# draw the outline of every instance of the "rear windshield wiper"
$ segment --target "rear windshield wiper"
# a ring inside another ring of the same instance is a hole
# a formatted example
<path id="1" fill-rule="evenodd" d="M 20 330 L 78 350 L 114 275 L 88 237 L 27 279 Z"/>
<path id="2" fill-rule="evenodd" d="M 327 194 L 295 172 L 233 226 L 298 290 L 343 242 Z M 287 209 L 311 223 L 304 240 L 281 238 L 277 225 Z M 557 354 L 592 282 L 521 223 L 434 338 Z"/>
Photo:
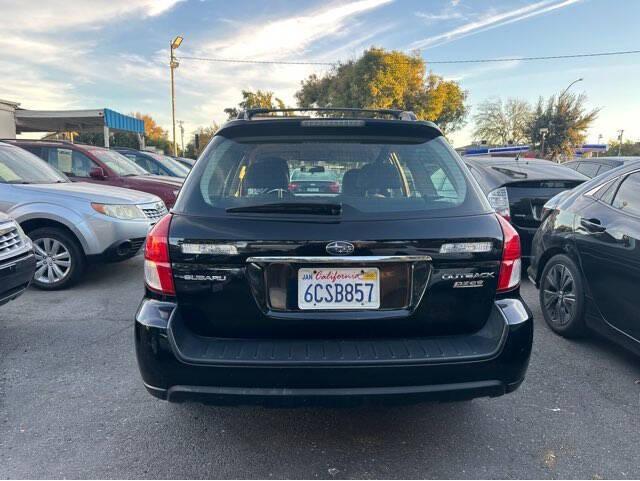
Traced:
<path id="1" fill-rule="evenodd" d="M 301 203 L 297 202 L 295 203 L 276 203 L 262 204 L 238 207 L 227 208 L 225 212 L 234 213 L 262 213 L 314 215 L 331 215 L 336 216 L 341 214 L 342 210 L 342 204 Z"/>

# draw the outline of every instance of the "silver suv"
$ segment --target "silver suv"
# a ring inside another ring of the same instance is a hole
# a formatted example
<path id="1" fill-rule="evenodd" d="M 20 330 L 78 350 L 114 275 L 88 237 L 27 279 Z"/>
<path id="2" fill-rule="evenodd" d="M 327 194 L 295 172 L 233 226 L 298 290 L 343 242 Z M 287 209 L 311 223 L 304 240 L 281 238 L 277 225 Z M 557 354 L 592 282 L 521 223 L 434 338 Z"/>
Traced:
<path id="1" fill-rule="evenodd" d="M 125 260 L 137 254 L 144 242 L 149 228 L 168 212 L 161 199 L 154 195 L 117 187 L 99 186 L 87 183 L 73 183 L 61 173 L 34 155 L 16 146 L 0 142 L 0 211 L 8 214 L 18 222 L 33 242 L 36 259 L 36 267 L 33 283 L 36 287 L 52 290 L 69 287 L 80 278 L 88 262 L 96 261 L 109 262 Z"/>

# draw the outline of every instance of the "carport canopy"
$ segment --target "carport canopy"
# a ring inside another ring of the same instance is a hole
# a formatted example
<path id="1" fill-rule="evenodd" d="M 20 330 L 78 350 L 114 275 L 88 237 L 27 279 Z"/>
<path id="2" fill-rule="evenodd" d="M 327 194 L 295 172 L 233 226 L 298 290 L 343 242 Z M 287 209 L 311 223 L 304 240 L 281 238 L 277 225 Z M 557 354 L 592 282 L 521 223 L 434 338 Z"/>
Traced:
<path id="1" fill-rule="evenodd" d="M 71 131 L 84 132 L 96 132 L 103 131 L 105 147 L 109 148 L 109 136 L 111 132 L 127 132 L 136 134 L 140 143 L 140 147 L 144 148 L 144 124 L 143 120 L 117 112 L 107 108 L 101 109 L 57 111 L 16 109 L 15 113 L 16 123 L 16 129 L 17 133 L 32 132 L 67 132 Z"/>

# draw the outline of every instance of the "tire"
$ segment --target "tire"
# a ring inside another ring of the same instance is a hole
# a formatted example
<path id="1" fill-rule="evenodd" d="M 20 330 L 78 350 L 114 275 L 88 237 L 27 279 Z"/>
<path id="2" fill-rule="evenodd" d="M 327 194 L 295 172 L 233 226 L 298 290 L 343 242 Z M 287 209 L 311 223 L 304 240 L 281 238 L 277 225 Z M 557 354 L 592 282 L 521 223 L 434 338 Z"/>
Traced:
<path id="1" fill-rule="evenodd" d="M 571 258 L 562 254 L 553 256 L 546 264 L 540 279 L 540 288 L 539 292 L 540 306 L 547 325 L 556 333 L 567 338 L 576 338 L 585 335 L 586 329 L 584 321 L 585 303 L 585 294 L 584 285 L 580 270 Z"/>
<path id="2" fill-rule="evenodd" d="M 75 237 L 61 228 L 51 227 L 36 228 L 28 234 L 33 242 L 37 263 L 32 285 L 42 290 L 58 290 L 70 287 L 77 282 L 83 273 L 86 263 L 84 252 Z"/>

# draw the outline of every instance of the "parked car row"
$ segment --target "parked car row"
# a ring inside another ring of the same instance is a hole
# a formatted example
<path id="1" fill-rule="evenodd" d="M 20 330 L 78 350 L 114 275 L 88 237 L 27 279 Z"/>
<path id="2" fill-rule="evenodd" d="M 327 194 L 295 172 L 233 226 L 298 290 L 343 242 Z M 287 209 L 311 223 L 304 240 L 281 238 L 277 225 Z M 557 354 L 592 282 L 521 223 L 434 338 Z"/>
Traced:
<path id="1" fill-rule="evenodd" d="M 189 169 L 175 159 L 166 155 L 147 151 L 141 151 L 124 147 L 114 147 L 113 150 L 132 160 L 139 166 L 149 173 L 156 175 L 160 175 L 170 177 L 176 177 L 184 179 L 189 173 Z"/>
<path id="2" fill-rule="evenodd" d="M 11 140 L 7 141 L 36 155 L 70 178 L 73 182 L 86 182 L 136 190 L 156 195 L 162 199 L 168 209 L 174 205 L 184 179 L 179 177 L 162 175 L 154 175 L 129 158 L 114 150 L 110 150 L 102 147 L 72 143 L 64 141 Z"/>
<path id="3" fill-rule="evenodd" d="M 531 243 L 536 232 L 541 223 L 544 204 L 560 192 L 572 189 L 588 180 L 587 177 L 569 168 L 547 160 L 492 157 L 465 157 L 465 163 L 484 192 L 495 211 L 511 222 L 520 237 L 524 261 L 531 261 Z"/>
<path id="4" fill-rule="evenodd" d="M 578 171 L 588 177 L 593 178 L 615 168 L 623 166 L 627 163 L 637 161 L 639 157 L 594 157 L 590 158 L 575 160 L 563 163 L 562 165 Z"/>
<path id="5" fill-rule="evenodd" d="M 0 257 L 4 246 L 12 247 L 25 231 L 30 240 L 20 244 L 32 250 L 34 262 L 31 278 L 36 287 L 49 290 L 69 287 L 79 280 L 87 265 L 97 262 L 113 262 L 125 260 L 140 252 L 149 229 L 168 212 L 165 202 L 156 194 L 162 194 L 172 205 L 183 181 L 153 176 L 116 152 L 97 147 L 58 142 L 15 141 L 0 143 L 0 211 L 10 216 L 19 228 L 6 239 L 0 232 Z M 0 298 L 11 297 L 11 285 L 6 282 Z M 9 270 L 23 272 L 17 264 Z M 24 287 L 24 283 L 18 283 L 15 288 Z"/>
<path id="6" fill-rule="evenodd" d="M 536 159 L 515 159 L 472 157 L 464 160 L 496 211 L 511 222 L 522 238 L 523 257 L 531 261 L 527 274 L 539 289 L 541 309 L 546 322 L 554 332 L 566 337 L 584 336 L 591 330 L 602 334 L 640 353 L 640 298 L 636 294 L 640 281 L 640 157 L 601 157 L 576 160 L 562 164 Z"/>
<path id="7" fill-rule="evenodd" d="M 622 165 L 594 178 L 577 188 L 558 195 L 545 205 L 544 219 L 534 238 L 532 248 L 533 260 L 527 273 L 539 289 L 541 307 L 545 320 L 552 330 L 565 337 L 575 337 L 587 334 L 589 330 L 598 332 L 640 354 L 640 298 L 638 288 L 640 284 L 640 159 L 625 159 Z"/>

